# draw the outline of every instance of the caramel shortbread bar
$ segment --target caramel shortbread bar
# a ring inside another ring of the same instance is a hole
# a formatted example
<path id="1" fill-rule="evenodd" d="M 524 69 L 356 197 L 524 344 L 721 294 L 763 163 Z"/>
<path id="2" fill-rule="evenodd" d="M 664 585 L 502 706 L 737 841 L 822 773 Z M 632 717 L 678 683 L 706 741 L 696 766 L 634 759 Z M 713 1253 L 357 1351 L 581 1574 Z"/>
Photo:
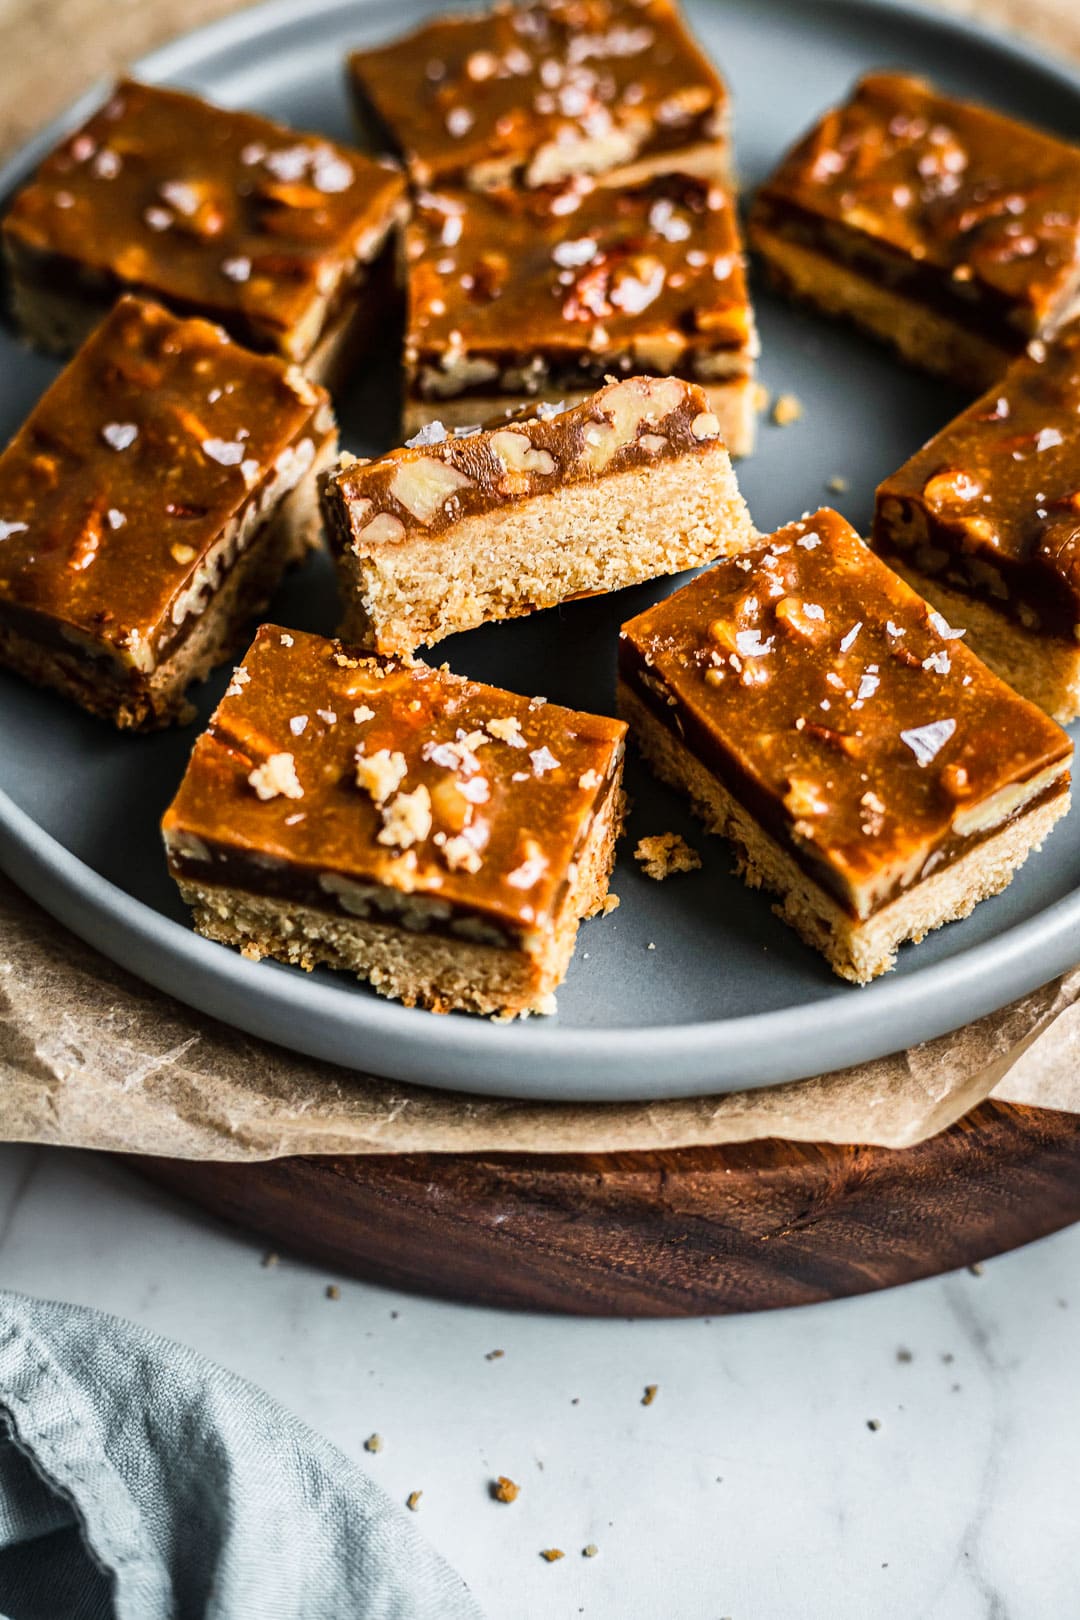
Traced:
<path id="1" fill-rule="evenodd" d="M 120 84 L 104 107 L 47 158 L 32 181 L 17 194 L 2 225 L 16 317 L 32 341 L 65 354 L 78 345 L 124 289 L 146 294 L 180 312 L 217 320 L 247 346 L 295 361 L 320 380 L 338 369 L 379 323 L 394 295 L 396 257 L 391 240 L 404 212 L 404 179 L 393 167 L 313 135 L 304 135 L 246 112 L 223 109 L 176 90 L 129 81 Z"/>
<path id="2" fill-rule="evenodd" d="M 588 181 L 549 191 L 485 193 L 423 191 L 407 233 L 408 283 L 405 409 L 407 431 L 435 418 L 455 426 L 479 422 L 497 410 L 535 398 L 577 403 L 611 374 L 679 375 L 701 382 L 731 453 L 741 455 L 752 449 L 755 420 L 753 371 L 758 346 L 734 201 L 725 187 L 676 175 L 615 191 L 596 190 Z"/>
<path id="3" fill-rule="evenodd" d="M 155 305 L 125 297 L 37 404 L 27 422 L 0 457 L 0 662 L 123 728 L 149 729 L 186 717 L 185 688 L 235 651 L 248 619 L 265 605 L 288 563 L 301 558 L 321 538 L 315 476 L 336 456 L 336 430 L 327 394 L 293 366 L 246 351 L 207 321 L 178 319 Z"/>
<path id="4" fill-rule="evenodd" d="M 349 76 L 364 132 L 402 157 L 417 185 L 460 183 L 476 188 L 510 185 L 544 186 L 583 174 L 597 174 L 620 184 L 666 169 L 723 178 L 727 171 L 728 95 L 719 75 L 692 38 L 673 0 L 540 0 L 536 3 L 498 5 L 489 11 L 437 18 L 386 46 L 354 53 Z"/>
<path id="5" fill-rule="evenodd" d="M 839 514 L 826 509 L 776 532 L 755 552 L 722 563 L 624 627 L 620 644 L 620 710 L 659 777 L 687 793 L 708 829 L 733 841 L 744 881 L 779 895 L 778 913 L 845 978 L 863 984 L 893 967 L 899 945 L 969 913 L 980 900 L 1001 890 L 1068 808 L 1071 742 L 1055 723 L 1001 682 L 965 646 L 958 632 L 874 556 Z"/>
<path id="6" fill-rule="evenodd" d="M 976 389 L 988 386 L 1030 342 L 1048 337 L 1076 310 L 1080 288 L 1080 149 L 998 113 L 939 94 L 921 79 L 882 72 L 861 80 L 847 103 L 831 111 L 792 151 L 758 193 L 750 219 L 749 234 L 778 284 L 830 313 L 848 317 L 917 365 Z"/>
<path id="7" fill-rule="evenodd" d="M 583 404 L 568 410 L 552 407 L 487 430 L 451 436 L 441 424 L 431 424 L 406 446 L 372 461 L 351 461 L 323 484 L 323 507 L 347 607 L 343 634 L 384 654 L 406 652 L 493 619 L 504 619 L 692 567 L 752 544 L 754 532 L 714 417 L 700 388 L 674 378 L 632 378 L 608 385 Z"/>
<path id="8" fill-rule="evenodd" d="M 379 993 L 414 1006 L 505 1015 L 553 1011 L 553 992 L 566 973 L 580 922 L 603 908 L 622 814 L 623 723 L 504 692 L 415 662 L 368 659 L 331 640 L 264 625 L 202 738 L 162 826 L 170 867 L 200 932 L 255 957 L 268 955 L 309 968 L 320 962 L 367 978 Z"/>
<path id="9" fill-rule="evenodd" d="M 1080 323 L 1073 323 L 1051 342 L 1013 364 L 997 384 L 880 485 L 871 542 L 908 581 L 953 621 L 968 628 L 970 644 L 997 674 L 1063 724 L 1080 716 Z"/>

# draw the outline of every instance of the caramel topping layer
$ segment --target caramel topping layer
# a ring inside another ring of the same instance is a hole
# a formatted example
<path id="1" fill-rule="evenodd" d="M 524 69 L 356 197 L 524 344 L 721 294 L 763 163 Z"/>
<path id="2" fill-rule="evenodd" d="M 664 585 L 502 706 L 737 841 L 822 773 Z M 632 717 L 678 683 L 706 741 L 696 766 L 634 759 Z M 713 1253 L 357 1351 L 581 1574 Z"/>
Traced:
<path id="1" fill-rule="evenodd" d="M 824 233 L 841 252 L 843 237 L 864 242 L 911 266 L 924 286 L 932 274 L 946 286 L 954 308 L 973 316 L 979 304 L 1023 333 L 1036 333 L 1063 315 L 1080 282 L 1080 149 L 985 108 L 949 98 L 919 79 L 884 72 L 862 79 L 847 103 L 831 111 L 790 153 L 759 194 L 754 219 Z"/>
<path id="2" fill-rule="evenodd" d="M 420 533 L 436 533 L 471 515 L 631 467 L 646 468 L 664 459 L 726 453 L 702 388 L 679 379 L 638 377 L 607 385 L 580 405 L 562 412 L 558 405 L 538 407 L 534 416 L 513 415 L 501 426 L 450 437 L 439 423 L 428 424 L 407 446 L 370 462 L 356 461 L 344 467 L 328 483 L 325 507 L 338 544 L 348 544 L 360 555 Z"/>
<path id="3" fill-rule="evenodd" d="M 619 191 L 591 189 L 587 180 L 561 190 L 485 193 L 422 193 L 406 238 L 409 263 L 409 358 L 412 363 L 453 366 L 455 356 L 493 359 L 498 367 L 542 357 L 556 369 L 595 353 L 599 358 L 622 355 L 637 369 L 671 372 L 690 349 L 754 351 L 754 329 L 733 199 L 723 188 L 679 176 Z"/>
<path id="4" fill-rule="evenodd" d="M 125 80 L 102 109 L 46 159 L 34 180 L 17 195 L 2 227 L 10 245 L 58 258 L 100 279 L 144 291 L 184 310 L 217 318 L 254 347 L 282 347 L 291 358 L 302 359 L 319 335 L 308 320 L 313 307 L 322 309 L 357 262 L 372 260 L 401 211 L 404 181 L 393 168 L 317 136 L 307 136 L 249 113 L 218 108 L 194 96 Z"/>
<path id="5" fill-rule="evenodd" d="M 952 628 L 874 556 L 840 515 L 826 509 L 776 532 L 758 552 L 723 562 L 623 628 L 620 667 L 630 685 L 814 876 L 860 916 L 865 916 L 1027 801 L 1065 783 L 1071 741 L 1057 725 L 989 673 Z"/>
<path id="6" fill-rule="evenodd" d="M 382 661 L 352 654 L 336 642 L 267 624 L 261 629 L 203 737 L 162 827 L 174 864 L 201 882 L 227 882 L 280 894 L 319 893 L 326 909 L 398 917 L 398 907 L 372 899 L 372 887 L 405 896 L 416 927 L 445 923 L 460 909 L 514 935 L 553 928 L 571 879 L 570 867 L 621 764 L 624 724 L 501 691 L 416 662 Z"/>
<path id="7" fill-rule="evenodd" d="M 1073 322 L 1053 339 L 1012 365 L 997 385 L 960 415 L 878 488 L 873 537 L 877 549 L 905 554 L 918 569 L 983 598 L 1027 625 L 1069 638 L 1080 637 L 1080 323 Z"/>
<path id="8" fill-rule="evenodd" d="M 469 175 L 485 184 L 485 169 L 506 180 L 523 170 L 527 185 L 541 185 L 568 172 L 597 172 L 620 165 L 642 153 L 661 152 L 723 134 L 727 96 L 719 76 L 690 37 L 672 0 L 550 0 L 537 4 L 504 4 L 482 14 L 438 18 L 385 47 L 353 54 L 350 65 L 358 92 L 394 139 L 417 183 L 443 182 Z"/>
<path id="9" fill-rule="evenodd" d="M 206 321 L 177 319 L 157 306 L 125 297 L 51 386 L 0 459 L 0 617 L 22 616 L 144 671 L 153 667 L 156 651 L 203 609 L 251 535 L 241 518 L 257 525 L 262 500 L 285 494 L 305 474 L 334 426 L 327 394 L 279 360 L 250 354 Z"/>

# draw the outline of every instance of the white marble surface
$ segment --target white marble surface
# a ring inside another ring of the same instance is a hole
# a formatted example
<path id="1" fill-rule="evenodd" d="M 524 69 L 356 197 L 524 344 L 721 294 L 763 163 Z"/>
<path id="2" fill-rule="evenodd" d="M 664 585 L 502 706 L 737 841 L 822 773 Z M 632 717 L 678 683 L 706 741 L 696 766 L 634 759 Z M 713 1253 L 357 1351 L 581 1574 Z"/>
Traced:
<path id="1" fill-rule="evenodd" d="M 105 1160 L 73 1153 L 0 1147 L 0 1286 L 106 1308 L 187 1343 L 259 1383 L 368 1468 L 397 1500 L 421 1488 L 420 1525 L 468 1580 L 493 1620 L 900 1620 L 1068 1620 L 1080 1612 L 1080 1287 L 1080 1227 L 969 1272 L 864 1299 L 755 1317 L 660 1323 L 589 1322 L 468 1309 L 357 1284 L 289 1260 L 265 1269 L 262 1245 L 212 1223 Z M 492 1503 L 486 1485 L 499 1472 L 523 1486 L 514 1506 Z M 538 1550 L 555 1544 L 567 1557 L 549 1566 Z M 362 1449 L 373 1430 L 385 1438 L 378 1456 Z M 640 1405 L 646 1383 L 660 1386 L 653 1405 Z"/>

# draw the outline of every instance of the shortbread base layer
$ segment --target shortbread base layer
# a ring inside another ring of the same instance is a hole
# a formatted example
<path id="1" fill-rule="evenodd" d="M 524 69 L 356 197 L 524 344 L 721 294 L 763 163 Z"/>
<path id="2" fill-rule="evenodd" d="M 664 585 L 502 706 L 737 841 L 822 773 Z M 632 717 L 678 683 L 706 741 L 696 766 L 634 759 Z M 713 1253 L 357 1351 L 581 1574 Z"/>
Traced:
<path id="1" fill-rule="evenodd" d="M 623 680 L 618 683 L 618 708 L 650 766 L 662 780 L 686 795 L 708 831 L 729 840 L 736 849 L 736 870 L 750 888 L 766 888 L 780 897 L 774 911 L 809 945 L 821 953 L 838 976 L 861 985 L 892 969 L 901 944 L 919 941 L 936 928 L 969 915 L 979 902 L 1001 891 L 1069 808 L 1070 798 L 1066 785 L 1058 795 L 1013 818 L 951 863 L 893 899 L 864 921 L 856 921 L 819 887 L 714 776 L 653 714 Z"/>
<path id="2" fill-rule="evenodd" d="M 441 1013 L 463 1011 L 502 1018 L 554 1012 L 553 993 L 564 978 L 575 947 L 579 922 L 599 912 L 606 896 L 624 811 L 623 795 L 617 780 L 597 813 L 577 863 L 577 874 L 558 925 L 538 955 L 508 946 L 482 944 L 441 934 L 416 932 L 386 922 L 337 914 L 229 887 L 197 884 L 177 875 L 181 897 L 192 908 L 195 929 L 210 939 L 239 948 L 251 958 L 271 957 L 309 970 L 320 964 L 357 975 L 385 997 Z"/>
<path id="3" fill-rule="evenodd" d="M 538 395 L 494 393 L 462 395 L 441 399 L 423 399 L 406 396 L 402 425 L 408 437 L 430 422 L 439 420 L 449 429 L 483 425 L 502 415 L 535 408 L 539 401 Z M 739 458 L 753 453 L 756 436 L 758 386 L 753 375 L 741 375 L 719 383 L 700 383 L 719 424 L 720 434 L 731 456 Z M 570 409 L 592 398 L 596 390 L 591 388 L 561 392 L 548 390 L 544 397 L 560 402 L 564 409 Z"/>
<path id="4" fill-rule="evenodd" d="M 967 645 L 1002 679 L 1022 696 L 1035 703 L 1062 726 L 1080 717 L 1080 642 L 1029 630 L 982 599 L 959 591 L 931 575 L 920 572 L 893 551 L 880 553 L 890 566 L 953 625 L 968 630 Z"/>
<path id="5" fill-rule="evenodd" d="M 213 669 L 243 650 L 250 621 L 265 608 L 286 569 L 321 544 L 322 529 L 317 490 L 318 475 L 337 460 L 336 436 L 330 437 L 305 478 L 279 502 L 180 645 L 148 674 L 121 668 L 107 655 L 95 657 L 75 646 L 64 650 L 36 640 L 24 631 L 0 623 L 0 663 L 39 686 L 54 690 L 122 730 L 148 731 L 191 720 L 195 713 L 184 694 L 191 684 L 206 679 Z"/>
<path id="6" fill-rule="evenodd" d="M 980 393 L 992 384 L 1018 355 L 962 326 L 931 307 L 869 279 L 843 263 L 751 222 L 750 240 L 765 261 L 772 280 L 785 293 L 830 315 L 847 320 L 890 346 L 905 362 Z"/>
<path id="7" fill-rule="evenodd" d="M 589 595 L 603 594 L 654 578 L 680 572 L 750 548 L 757 538 L 726 455 L 716 453 L 598 477 L 594 482 L 574 484 L 480 515 L 467 517 L 435 536 L 424 533 L 359 557 L 350 547 L 336 551 L 345 609 L 342 638 L 383 654 L 403 654 L 489 621 L 509 619 Z"/>

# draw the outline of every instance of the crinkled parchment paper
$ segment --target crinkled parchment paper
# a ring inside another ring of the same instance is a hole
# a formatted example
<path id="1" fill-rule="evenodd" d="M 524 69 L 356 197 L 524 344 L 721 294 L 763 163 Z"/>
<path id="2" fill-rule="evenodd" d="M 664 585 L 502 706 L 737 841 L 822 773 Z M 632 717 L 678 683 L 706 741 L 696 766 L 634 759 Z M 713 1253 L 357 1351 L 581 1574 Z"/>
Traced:
<path id="1" fill-rule="evenodd" d="M 561 1105 L 474 1098 L 377 1079 L 296 1057 L 193 1012 L 118 970 L 0 879 L 0 1138 L 195 1158 L 254 1159 L 289 1154 L 494 1150 L 546 1152 L 668 1147 L 741 1141 L 763 1136 L 907 1146 L 944 1127 L 990 1094 L 1010 1100 L 1080 1111 L 1080 970 L 956 1034 L 881 1061 L 808 1081 L 727 1096 L 634 1105 Z"/>
<path id="2" fill-rule="evenodd" d="M 764 1137 L 909 1146 L 943 1128 L 986 1097 L 1080 1112 L 1080 969 L 957 1033 L 884 1060 L 808 1081 L 727 1096 L 650 1104 L 583 1106 L 477 1099 L 363 1076 L 295 1057 L 198 1015 L 119 971 L 0 879 L 0 1138 L 193 1158 L 256 1159 L 286 1154 L 446 1151 L 596 1151 L 715 1144 Z M 230 0 L 0 0 L 0 151 L 13 145 L 90 83 L 172 34 L 236 8 Z M 1055 51 L 1080 53 L 1080 13 L 1074 0 L 945 0 L 945 7 L 1025 30 Z M 74 53 L 57 41 L 79 41 Z"/>

